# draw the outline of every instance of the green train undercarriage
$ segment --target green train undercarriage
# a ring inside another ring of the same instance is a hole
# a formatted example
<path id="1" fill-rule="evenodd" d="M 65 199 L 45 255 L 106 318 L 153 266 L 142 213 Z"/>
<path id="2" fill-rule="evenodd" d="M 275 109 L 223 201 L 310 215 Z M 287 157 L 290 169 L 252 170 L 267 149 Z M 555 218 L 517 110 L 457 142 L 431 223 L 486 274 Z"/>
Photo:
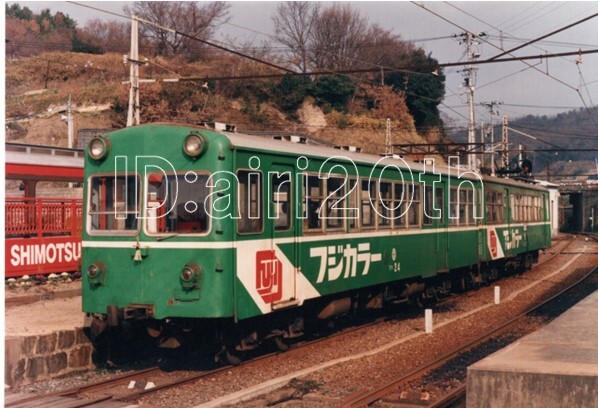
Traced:
<path id="1" fill-rule="evenodd" d="M 269 344 L 281 351 L 287 350 L 294 339 L 303 337 L 306 332 L 324 327 L 332 328 L 338 318 L 362 315 L 365 311 L 383 309 L 405 304 L 421 307 L 451 294 L 479 288 L 505 276 L 521 273 L 529 269 L 538 261 L 539 251 L 535 250 L 515 256 L 440 273 L 433 277 L 425 279 L 407 279 L 308 300 L 301 306 L 239 321 L 229 318 L 209 319 L 169 318 L 158 320 L 153 318 L 153 305 L 134 305 L 124 308 L 108 305 L 106 314 L 88 314 L 86 329 L 95 347 L 94 357 L 95 363 L 101 365 L 109 361 L 114 364 L 137 357 L 142 350 L 169 349 L 205 349 L 215 360 L 238 365 L 246 354 Z"/>

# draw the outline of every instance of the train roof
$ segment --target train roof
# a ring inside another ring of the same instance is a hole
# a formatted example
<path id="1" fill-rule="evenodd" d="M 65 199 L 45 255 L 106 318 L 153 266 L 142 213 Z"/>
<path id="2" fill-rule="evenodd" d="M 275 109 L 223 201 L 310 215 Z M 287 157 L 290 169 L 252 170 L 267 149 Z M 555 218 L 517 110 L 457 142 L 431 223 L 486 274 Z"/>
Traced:
<path id="1" fill-rule="evenodd" d="M 325 159 L 335 156 L 344 157 L 352 160 L 357 163 L 370 164 L 375 164 L 384 157 L 371 154 L 355 152 L 305 143 L 301 143 L 233 132 L 218 132 L 229 139 L 231 145 L 235 148 L 241 148 L 249 150 L 272 151 L 282 152 L 293 155 L 303 155 Z M 481 177 L 484 182 L 489 182 L 509 186 L 523 187 L 541 191 L 547 191 L 547 189 L 536 184 L 528 183 L 506 178 L 502 178 L 478 174 L 466 169 L 449 168 L 448 166 L 436 164 L 435 171 L 440 174 L 457 178 L 460 170 L 463 179 L 476 180 Z M 416 162 L 396 156 L 386 158 L 386 160 L 394 160 L 399 168 L 404 168 L 408 166 L 411 170 L 418 172 L 424 172 L 424 164 Z"/>
<path id="2" fill-rule="evenodd" d="M 240 148 L 248 150 L 275 151 L 297 156 L 304 155 L 325 160 L 331 157 L 336 156 L 350 159 L 356 163 L 375 165 L 384 157 L 372 154 L 349 151 L 325 146 L 321 144 L 299 143 L 287 140 L 248 134 L 236 131 L 234 126 L 227 126 L 231 131 L 214 130 L 204 125 L 199 125 L 163 122 L 157 123 L 140 125 L 134 127 L 151 126 L 170 126 L 192 128 L 211 131 L 227 138 L 231 144 L 231 148 Z M 435 164 L 435 171 L 439 174 L 458 178 L 460 171 L 462 179 L 477 181 L 480 177 L 484 182 L 530 189 L 541 191 L 549 191 L 545 188 L 531 181 L 526 182 L 480 174 L 467 169 L 446 166 Z M 385 159 L 395 161 L 398 168 L 408 168 L 417 172 L 424 172 L 424 165 L 399 156 L 392 156 Z"/>

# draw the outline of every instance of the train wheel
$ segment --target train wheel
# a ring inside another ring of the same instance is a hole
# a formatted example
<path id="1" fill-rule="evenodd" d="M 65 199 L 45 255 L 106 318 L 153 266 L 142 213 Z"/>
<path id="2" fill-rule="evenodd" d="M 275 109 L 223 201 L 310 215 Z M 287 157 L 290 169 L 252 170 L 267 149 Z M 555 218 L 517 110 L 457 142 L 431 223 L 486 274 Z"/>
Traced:
<path id="1" fill-rule="evenodd" d="M 232 353 L 227 349 L 225 349 L 224 356 L 226 361 L 231 365 L 236 366 L 241 364 L 242 362 L 241 358 L 237 356 L 238 355 Z"/>
<path id="2" fill-rule="evenodd" d="M 242 360 L 235 352 L 231 352 L 230 349 L 225 346 L 223 346 L 220 352 L 217 353 L 214 357 L 214 361 L 218 363 L 219 362 L 236 366 L 241 364 Z"/>
<path id="3" fill-rule="evenodd" d="M 276 336 L 274 337 L 273 338 L 274 342 L 279 351 L 283 351 L 281 352 L 287 351 L 290 347 L 290 346 L 286 340 L 281 336 Z"/>
<path id="4" fill-rule="evenodd" d="M 529 253 L 525 255 L 524 264 L 524 270 L 530 270 L 532 267 L 533 262 L 533 258 L 532 254 Z"/>

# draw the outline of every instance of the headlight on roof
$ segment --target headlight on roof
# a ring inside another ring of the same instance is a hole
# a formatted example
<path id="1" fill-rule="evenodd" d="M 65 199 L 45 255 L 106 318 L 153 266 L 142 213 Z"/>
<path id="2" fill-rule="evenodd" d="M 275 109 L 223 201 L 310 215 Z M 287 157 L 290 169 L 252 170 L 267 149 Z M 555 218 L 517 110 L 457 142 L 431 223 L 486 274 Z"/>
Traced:
<path id="1" fill-rule="evenodd" d="M 206 138 L 202 135 L 197 133 L 191 133 L 184 139 L 183 149 L 185 153 L 192 158 L 196 159 L 202 155 L 206 151 L 208 142 Z"/>
<path id="2" fill-rule="evenodd" d="M 93 159 L 97 161 L 104 159 L 108 155 L 110 146 L 109 140 L 102 137 L 94 137 L 90 142 L 88 146 L 88 150 L 89 156 Z"/>

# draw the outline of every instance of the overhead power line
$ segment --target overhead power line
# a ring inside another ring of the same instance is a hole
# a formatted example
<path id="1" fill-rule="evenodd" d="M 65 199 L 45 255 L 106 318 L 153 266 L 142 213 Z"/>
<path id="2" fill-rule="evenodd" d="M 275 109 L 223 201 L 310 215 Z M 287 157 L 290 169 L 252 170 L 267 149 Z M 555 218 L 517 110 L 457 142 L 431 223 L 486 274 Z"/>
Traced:
<path id="1" fill-rule="evenodd" d="M 214 43 L 189 34 L 167 27 L 161 25 L 157 23 L 138 17 L 136 18 L 139 22 L 153 26 L 159 29 L 167 31 L 183 37 L 191 39 L 221 50 L 274 68 L 290 73 L 295 72 L 289 69 L 261 59 L 240 52 Z M 131 17 L 117 13 L 104 10 L 85 4 L 73 1 L 69 1 L 69 3 L 114 15 L 122 18 L 131 19 Z"/>
<path id="2" fill-rule="evenodd" d="M 573 56 L 598 53 L 598 49 L 594 50 L 584 50 L 546 55 L 541 54 L 535 55 L 507 58 L 503 58 L 495 60 L 477 60 L 470 62 L 439 63 L 432 65 L 427 65 L 403 67 L 390 67 L 384 70 L 386 72 L 410 72 L 410 69 L 419 69 L 423 70 L 428 69 L 431 71 L 435 68 L 440 68 L 466 65 L 471 64 L 477 65 L 484 64 L 508 62 L 536 59 L 544 59 L 565 56 Z M 243 76 L 199 77 L 188 77 L 178 78 L 179 81 L 191 80 L 195 81 L 208 79 L 213 80 L 229 80 L 252 79 L 261 79 L 274 78 L 288 76 L 304 76 L 346 74 L 367 73 L 376 73 L 380 72 L 380 68 L 365 68 L 361 69 L 353 69 L 329 71 L 293 72 L 282 74 L 247 75 Z"/>
<path id="3" fill-rule="evenodd" d="M 594 18 L 598 16 L 598 12 L 594 14 L 573 23 L 544 35 L 531 40 L 519 46 L 513 48 L 509 50 L 498 54 L 493 57 L 489 58 L 489 60 L 494 60 L 501 57 L 505 55 L 512 54 L 513 52 L 546 38 L 558 33 L 566 30 L 589 20 Z"/>
<path id="4" fill-rule="evenodd" d="M 596 128 L 598 129 L 598 125 L 591 112 L 589 107 L 579 89 L 548 73 L 549 72 L 544 72 L 536 67 L 532 68 L 567 87 L 577 93 L 581 100 L 591 120 Z M 420 4 L 414 1 L 410 2 L 431 14 L 456 27 L 473 35 L 471 31 L 464 28 L 458 24 L 426 7 L 424 4 Z M 497 49 L 502 50 L 501 48 L 489 41 L 481 37 L 477 37 L 482 41 Z M 531 64 L 521 59 L 522 62 L 531 67 Z M 495 59 L 492 61 L 501 61 L 505 59 Z M 462 10 L 451 4 L 452 7 L 462 11 Z M 477 20 L 481 21 L 476 17 Z M 487 60 L 485 61 L 492 62 Z"/>

